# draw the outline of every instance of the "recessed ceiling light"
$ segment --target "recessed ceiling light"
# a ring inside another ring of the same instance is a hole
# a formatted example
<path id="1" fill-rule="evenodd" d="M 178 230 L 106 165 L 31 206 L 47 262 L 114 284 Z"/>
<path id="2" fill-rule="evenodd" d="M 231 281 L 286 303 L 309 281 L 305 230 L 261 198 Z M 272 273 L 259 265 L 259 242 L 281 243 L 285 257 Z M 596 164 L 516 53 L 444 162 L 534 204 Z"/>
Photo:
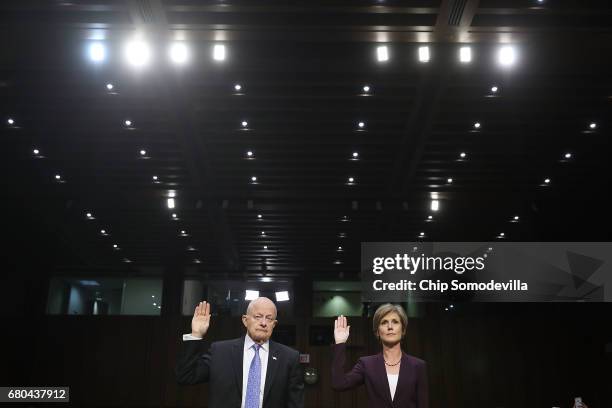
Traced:
<path id="1" fill-rule="evenodd" d="M 88 212 L 87 214 L 86 212 L 86 217 L 90 219 L 93 218 L 92 215 L 92 213 Z"/>
<path id="2" fill-rule="evenodd" d="M 186 235 L 186 230 L 181 230 L 181 234 L 184 235 Z"/>
<path id="3" fill-rule="evenodd" d="M 335 265 L 339 265 L 342 264 L 342 261 L 338 260 L 335 260 L 334 263 Z"/>
<path id="4" fill-rule="evenodd" d="M 101 235 L 107 235 L 107 233 L 105 229 L 101 229 L 100 232 Z"/>
<path id="5" fill-rule="evenodd" d="M 357 152 L 353 152 L 352 155 L 353 158 L 356 159 L 359 157 L 359 153 Z"/>
<path id="6" fill-rule="evenodd" d="M 240 91 L 242 88 L 243 87 L 239 84 L 235 84 L 234 87 L 235 91 Z"/>
<path id="7" fill-rule="evenodd" d="M 175 198 L 176 196 L 176 191 L 174 191 L 170 190 L 168 193 L 168 197 Z"/>
<path id="8" fill-rule="evenodd" d="M 141 156 L 145 156 L 147 152 L 145 151 L 147 150 L 140 150 L 140 152 L 139 152 Z"/>
<path id="9" fill-rule="evenodd" d="M 174 213 L 171 215 L 173 219 L 176 219 L 178 217 L 176 213 Z"/>
<path id="10" fill-rule="evenodd" d="M 383 62 L 388 61 L 389 57 L 388 47 L 386 46 L 378 46 L 377 49 L 377 59 L 379 62 Z"/>
<path id="11" fill-rule="evenodd" d="M 472 54 L 471 49 L 470 47 L 461 47 L 459 52 L 459 56 L 460 62 L 464 63 L 468 63 L 471 62 L 472 58 Z"/>
<path id="12" fill-rule="evenodd" d="M 421 237 L 425 236 L 425 233 L 424 232 L 420 232 L 419 236 Z"/>
<path id="13" fill-rule="evenodd" d="M 502 232 L 499 234 L 501 237 L 505 236 L 505 234 L 506 233 Z"/>
<path id="14" fill-rule="evenodd" d="M 251 177 L 251 181 L 254 182 L 258 181 L 257 180 L 257 178 L 258 177 L 255 176 Z"/>
<path id="15" fill-rule="evenodd" d="M 515 215 L 513 219 L 516 221 L 517 221 L 521 218 L 517 215 L 516 216 Z"/>
<path id="16" fill-rule="evenodd" d="M 452 178 L 448 178 L 447 181 L 448 185 L 449 184 L 453 183 L 453 179 Z"/>
<path id="17" fill-rule="evenodd" d="M 263 247 L 264 250 L 267 250 L 268 248 L 267 244 L 266 246 L 265 244 Z"/>
<path id="18" fill-rule="evenodd" d="M 257 217 L 258 219 L 262 219 L 262 214 L 258 214 Z"/>
<path id="19" fill-rule="evenodd" d="M 365 127 L 365 123 L 363 122 L 358 122 L 358 126 L 361 130 L 362 129 Z"/>
<path id="20" fill-rule="evenodd" d="M 152 175 L 152 180 L 154 181 L 158 181 L 158 176 L 154 175 L 153 177 Z"/>
<path id="21" fill-rule="evenodd" d="M 125 50 L 125 54 L 128 62 L 131 66 L 139 68 L 146 65 L 150 62 L 151 56 L 151 50 L 148 44 L 143 41 L 139 40 L 134 40 L 127 44 Z"/>
<path id="22" fill-rule="evenodd" d="M 213 59 L 217 61 L 221 61 L 225 60 L 226 56 L 226 50 L 224 45 L 220 44 L 216 44 L 213 48 Z"/>
<path id="23" fill-rule="evenodd" d="M 511 66 L 515 63 L 516 59 L 516 51 L 514 47 L 510 46 L 502 46 L 498 52 L 498 60 L 501 65 L 507 67 Z"/>
<path id="24" fill-rule="evenodd" d="M 424 63 L 429 62 L 430 58 L 430 51 L 428 46 L 421 46 L 420 48 L 419 46 L 418 53 L 419 61 Z"/>
<path id="25" fill-rule="evenodd" d="M 591 122 L 589 125 L 589 128 L 593 130 L 597 128 L 597 124 L 595 122 Z"/>
<path id="26" fill-rule="evenodd" d="M 564 157 L 566 158 L 564 159 L 570 159 L 572 156 L 572 154 L 568 152 L 569 153 L 565 153 Z"/>
<path id="27" fill-rule="evenodd" d="M 430 220 L 434 219 L 433 218 L 433 216 L 432 215 L 428 215 L 427 219 Z"/>
<path id="28" fill-rule="evenodd" d="M 253 157 L 253 152 L 251 151 L 247 151 L 246 155 L 249 157 Z"/>
<path id="29" fill-rule="evenodd" d="M 175 207 L 175 199 L 173 198 L 168 198 L 167 201 L 167 208 L 170 209 L 174 209 Z"/>
<path id="30" fill-rule="evenodd" d="M 178 42 L 171 45 L 169 52 L 171 60 L 176 64 L 182 64 L 186 63 L 189 57 L 188 47 L 183 43 Z"/>
<path id="31" fill-rule="evenodd" d="M 15 122 L 14 121 L 12 118 L 8 118 L 7 123 L 10 125 L 14 125 Z"/>
<path id="32" fill-rule="evenodd" d="M 39 155 L 40 151 L 37 149 L 33 149 L 33 154 L 35 155 Z"/>
<path id="33" fill-rule="evenodd" d="M 56 180 L 60 180 L 61 179 L 61 175 L 57 174 L 56 173 L 55 178 Z"/>
<path id="34" fill-rule="evenodd" d="M 337 251 L 343 251 L 343 250 L 342 246 L 338 246 L 337 249 Z"/>
<path id="35" fill-rule="evenodd" d="M 265 231 L 261 231 L 261 235 L 264 236 L 265 235 Z"/>
<path id="36" fill-rule="evenodd" d="M 118 247 L 118 245 L 117 244 L 113 244 L 113 248 L 117 249 Z"/>
<path id="37" fill-rule="evenodd" d="M 130 120 L 125 120 L 124 122 L 125 126 L 129 126 L 128 127 L 132 126 L 132 121 Z"/>
<path id="38" fill-rule="evenodd" d="M 466 158 L 467 154 L 465 152 L 461 152 L 460 154 L 460 158 Z"/>
<path id="39" fill-rule="evenodd" d="M 348 183 L 353 183 L 354 182 L 354 178 L 353 177 L 349 177 L 348 179 Z"/>
<path id="40" fill-rule="evenodd" d="M 105 60 L 106 56 L 106 49 L 104 45 L 104 44 L 98 42 L 90 44 L 89 49 L 89 55 L 90 59 L 94 62 L 101 62 Z"/>
<path id="41" fill-rule="evenodd" d="M 475 129 L 479 129 L 481 128 L 481 124 L 479 122 L 475 122 L 477 123 L 473 123 L 475 124 L 473 125 Z"/>
<path id="42" fill-rule="evenodd" d="M 201 263 L 201 260 L 199 259 L 194 259 L 194 263 L 199 264 Z"/>
<path id="43" fill-rule="evenodd" d="M 368 93 L 370 90 L 370 86 L 366 85 L 364 85 L 362 89 L 363 89 L 363 92 Z"/>
<path id="44" fill-rule="evenodd" d="M 107 83 L 106 86 L 107 90 L 109 90 L 109 91 L 113 89 L 114 87 L 115 86 L 111 83 Z"/>
<path id="45" fill-rule="evenodd" d="M 245 128 L 248 126 L 248 122 L 246 121 L 242 121 L 241 124 L 242 127 Z"/>
<path id="46" fill-rule="evenodd" d="M 493 93 L 497 93 L 499 89 L 497 86 L 492 86 L 491 88 L 491 92 Z"/>
<path id="47" fill-rule="evenodd" d="M 545 184 L 549 184 L 551 182 L 550 178 L 546 178 L 544 181 Z"/>

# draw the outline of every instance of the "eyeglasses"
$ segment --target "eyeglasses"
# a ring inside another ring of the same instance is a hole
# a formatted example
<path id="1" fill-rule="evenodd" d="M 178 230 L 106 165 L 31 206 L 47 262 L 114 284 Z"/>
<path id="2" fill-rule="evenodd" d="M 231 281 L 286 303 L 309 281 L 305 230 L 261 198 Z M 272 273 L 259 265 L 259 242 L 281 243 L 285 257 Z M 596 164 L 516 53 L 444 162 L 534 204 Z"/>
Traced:
<path id="1" fill-rule="evenodd" d="M 254 320 L 258 322 L 262 322 L 264 319 L 267 323 L 271 323 L 275 321 L 275 319 L 269 316 L 257 315 L 251 316 Z"/>

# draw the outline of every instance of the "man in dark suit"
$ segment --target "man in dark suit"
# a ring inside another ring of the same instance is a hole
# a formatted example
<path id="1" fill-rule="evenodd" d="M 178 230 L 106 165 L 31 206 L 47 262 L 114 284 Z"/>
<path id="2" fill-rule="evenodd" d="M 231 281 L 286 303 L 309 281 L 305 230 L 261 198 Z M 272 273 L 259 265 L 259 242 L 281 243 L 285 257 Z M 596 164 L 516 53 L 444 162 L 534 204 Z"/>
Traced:
<path id="1" fill-rule="evenodd" d="M 269 340 L 276 323 L 277 308 L 270 299 L 261 297 L 250 302 L 242 321 L 246 329 L 246 335 L 240 338 L 212 343 L 208 351 L 204 337 L 210 325 L 210 303 L 202 302 L 196 306 L 191 324 L 192 333 L 183 335 L 183 346 L 177 362 L 176 372 L 178 384 L 194 384 L 209 382 L 209 408 L 303 408 L 303 376 L 299 361 L 299 353 L 291 348 Z"/>

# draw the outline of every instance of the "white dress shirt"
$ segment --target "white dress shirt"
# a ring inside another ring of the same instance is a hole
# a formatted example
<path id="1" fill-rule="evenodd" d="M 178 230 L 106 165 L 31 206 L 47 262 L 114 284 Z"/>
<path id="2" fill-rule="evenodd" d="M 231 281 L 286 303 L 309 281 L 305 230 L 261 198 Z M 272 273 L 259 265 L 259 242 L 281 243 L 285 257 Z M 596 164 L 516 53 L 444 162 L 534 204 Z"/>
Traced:
<path id="1" fill-rule="evenodd" d="M 251 363 L 255 355 L 255 351 L 252 347 L 255 343 L 247 333 L 246 338 L 245 337 L 243 360 L 243 380 L 241 408 L 245 408 L 245 400 L 248 380 L 248 376 Z M 263 399 L 265 382 L 268 362 L 269 350 L 269 341 L 264 342 L 259 349 L 259 353 L 261 364 L 260 391 L 259 408 L 263 408 Z"/>
<path id="2" fill-rule="evenodd" d="M 392 401 L 394 399 L 394 395 L 396 391 L 399 375 L 400 374 L 387 374 L 391 396 Z"/>
<path id="3" fill-rule="evenodd" d="M 246 334 L 243 353 L 243 374 L 242 385 L 241 408 L 245 408 L 245 400 L 248 381 L 248 376 L 251 363 L 255 355 L 255 351 L 252 346 L 256 343 Z M 259 408 L 263 408 L 263 397 L 268 363 L 269 349 L 269 341 L 264 342 L 259 349 L 259 355 L 261 363 L 260 392 Z M 202 339 L 189 334 L 183 334 L 183 341 L 198 340 Z"/>

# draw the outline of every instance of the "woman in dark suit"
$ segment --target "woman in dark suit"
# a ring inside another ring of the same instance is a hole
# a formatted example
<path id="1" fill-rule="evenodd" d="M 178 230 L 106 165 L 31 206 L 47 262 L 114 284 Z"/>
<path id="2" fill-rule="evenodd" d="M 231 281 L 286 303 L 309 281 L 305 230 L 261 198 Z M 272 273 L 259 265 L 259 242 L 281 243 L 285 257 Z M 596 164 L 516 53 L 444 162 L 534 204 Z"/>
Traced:
<path id="1" fill-rule="evenodd" d="M 346 356 L 346 342 L 349 336 L 350 327 L 345 316 L 340 316 L 335 320 L 334 335 L 336 343 L 333 347 L 332 376 L 332 386 L 334 390 L 339 391 L 349 390 L 363 384 L 366 386 L 369 408 L 429 408 L 426 363 L 422 360 L 404 353 L 401 348 L 401 341 L 406 332 L 407 324 L 407 315 L 399 305 L 386 304 L 379 307 L 373 317 L 373 333 L 382 343 L 382 352 L 372 356 L 361 357 L 350 372 L 344 373 L 344 367 Z"/>

